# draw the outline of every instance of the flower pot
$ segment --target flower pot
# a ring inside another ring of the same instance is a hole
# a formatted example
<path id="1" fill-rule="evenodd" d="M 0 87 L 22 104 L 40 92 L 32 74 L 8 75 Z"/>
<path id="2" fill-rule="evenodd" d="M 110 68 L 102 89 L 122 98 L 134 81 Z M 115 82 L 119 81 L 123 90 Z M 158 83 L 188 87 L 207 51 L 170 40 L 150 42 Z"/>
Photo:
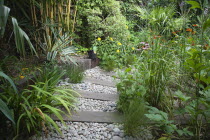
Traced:
<path id="1" fill-rule="evenodd" d="M 99 59 L 96 54 L 95 54 L 93 50 L 89 50 L 91 51 L 88 51 L 88 55 L 89 57 L 87 58 L 91 59 L 91 68 L 92 68 L 96 67 L 99 63 Z"/>

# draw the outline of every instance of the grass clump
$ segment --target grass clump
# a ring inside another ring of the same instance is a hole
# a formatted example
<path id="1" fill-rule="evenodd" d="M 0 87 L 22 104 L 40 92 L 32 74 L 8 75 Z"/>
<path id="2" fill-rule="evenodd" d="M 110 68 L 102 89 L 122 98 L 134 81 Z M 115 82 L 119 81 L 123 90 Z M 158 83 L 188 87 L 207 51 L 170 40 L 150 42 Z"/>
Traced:
<path id="1" fill-rule="evenodd" d="M 67 65 L 63 68 L 66 70 L 66 74 L 65 74 L 68 79 L 69 77 L 69 82 L 74 83 L 81 83 L 84 78 L 84 71 L 80 66 L 68 65 Z"/>

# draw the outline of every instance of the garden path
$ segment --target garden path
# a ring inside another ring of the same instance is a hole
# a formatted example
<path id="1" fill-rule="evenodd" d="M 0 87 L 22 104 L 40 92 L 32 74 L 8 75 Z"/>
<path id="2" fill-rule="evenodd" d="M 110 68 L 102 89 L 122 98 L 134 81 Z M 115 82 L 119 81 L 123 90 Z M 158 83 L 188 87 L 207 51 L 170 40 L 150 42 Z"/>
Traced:
<path id="1" fill-rule="evenodd" d="M 76 105 L 78 109 L 74 112 L 71 118 L 65 117 L 64 116 L 64 120 L 67 126 L 63 126 L 59 121 L 56 122 L 62 130 L 63 136 L 61 136 L 54 132 L 50 132 L 47 138 L 42 137 L 43 140 L 134 140 L 134 138 L 125 135 L 123 129 L 122 120 L 122 116 L 118 111 L 117 113 L 116 104 L 118 97 L 117 89 L 115 86 L 115 82 L 113 76 L 112 78 L 113 73 L 108 73 L 102 70 L 98 67 L 94 67 L 96 68 L 90 69 L 85 71 L 85 78 L 82 83 L 77 84 L 73 84 L 69 83 L 65 80 L 59 84 L 62 86 L 70 86 L 79 93 L 81 94 L 81 97 L 78 97 L 78 102 Z M 55 117 L 54 120 L 58 120 Z"/>

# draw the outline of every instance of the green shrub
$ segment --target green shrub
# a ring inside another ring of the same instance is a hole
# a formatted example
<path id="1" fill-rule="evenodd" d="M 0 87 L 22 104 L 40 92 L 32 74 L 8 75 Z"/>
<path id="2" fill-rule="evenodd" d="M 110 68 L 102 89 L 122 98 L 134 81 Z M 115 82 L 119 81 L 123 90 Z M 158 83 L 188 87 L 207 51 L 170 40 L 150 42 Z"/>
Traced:
<path id="1" fill-rule="evenodd" d="M 128 68 L 123 72 L 119 73 L 120 78 L 120 82 L 117 85 L 117 89 L 120 94 L 119 97 L 118 105 L 118 109 L 122 111 L 127 111 L 130 104 L 133 100 L 137 98 L 137 99 L 141 98 L 143 99 L 146 93 L 146 89 L 144 85 L 144 81 L 142 80 L 141 79 L 142 74 L 137 71 L 131 69 L 133 68 Z"/>
<path id="2" fill-rule="evenodd" d="M 100 37 L 104 39 L 107 37 L 112 37 L 121 42 L 126 41 L 129 35 L 129 32 L 126 25 L 126 19 L 122 14 L 120 10 L 120 5 L 118 1 L 114 0 L 105 0 L 107 1 L 100 0 L 94 1 L 96 0 L 82 0 L 78 2 L 78 9 L 77 28 L 76 26 L 77 31 L 81 31 L 81 45 L 86 47 L 89 48 L 94 46 L 92 46 L 96 38 Z"/>
<path id="3" fill-rule="evenodd" d="M 108 55 L 105 53 L 101 59 L 101 61 L 100 65 L 104 70 L 109 71 L 113 71 L 117 66 L 117 59 L 116 61 L 117 57 L 113 55 Z"/>

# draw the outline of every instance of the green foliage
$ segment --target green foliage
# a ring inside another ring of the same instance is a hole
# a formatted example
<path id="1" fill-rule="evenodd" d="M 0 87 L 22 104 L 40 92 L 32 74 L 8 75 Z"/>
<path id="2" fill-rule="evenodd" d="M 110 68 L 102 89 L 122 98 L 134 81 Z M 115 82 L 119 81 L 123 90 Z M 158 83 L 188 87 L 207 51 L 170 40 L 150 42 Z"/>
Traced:
<path id="1" fill-rule="evenodd" d="M 132 68 L 128 68 L 123 72 L 121 72 L 119 73 L 120 81 L 117 85 L 117 89 L 120 93 L 119 97 L 118 108 L 119 109 L 122 111 L 127 111 L 130 104 L 136 97 L 138 99 L 141 98 L 143 99 L 146 93 L 146 89 L 144 85 L 144 81 L 142 79 L 142 75 L 136 71 L 132 71 Z"/>
<path id="2" fill-rule="evenodd" d="M 169 120 L 168 115 L 168 114 L 162 111 L 161 111 L 154 107 L 149 107 L 149 114 L 145 114 L 146 117 L 155 123 L 155 127 L 156 125 L 157 127 L 162 129 L 165 133 L 169 135 L 171 137 L 176 131 L 179 135 L 180 136 L 193 136 L 193 133 L 187 130 L 187 128 L 182 129 L 178 129 L 177 127 L 172 120 Z"/>
<path id="3" fill-rule="evenodd" d="M 84 72 L 80 66 L 70 65 L 65 65 L 64 68 L 66 72 L 65 76 L 66 75 L 69 79 L 69 82 L 74 83 L 81 83 L 84 78 L 84 73 L 82 72 Z"/>
<path id="4" fill-rule="evenodd" d="M 146 126 L 146 123 L 148 123 L 148 121 L 144 114 L 146 113 L 146 110 L 145 103 L 142 99 L 136 98 L 134 100 L 133 99 L 129 105 L 128 110 L 125 110 L 124 115 L 124 130 L 127 135 L 129 135 L 133 136 L 137 138 L 141 138 L 141 132 L 144 131 L 145 128 L 141 126 Z"/>
<path id="5" fill-rule="evenodd" d="M 17 92 L 18 94 L 18 91 L 14 83 L 11 78 L 1 71 L 0 72 L 0 77 L 2 77 L 6 79 L 8 82 L 9 80 L 9 82 L 13 88 L 16 94 Z M 1 82 L 1 78 L 0 80 Z"/>
<path id="6" fill-rule="evenodd" d="M 181 115 L 185 116 L 185 114 L 189 114 L 191 116 L 188 118 L 189 124 L 190 122 L 192 126 L 193 125 L 192 129 L 195 135 L 196 140 L 201 138 L 201 128 L 205 129 L 203 122 L 204 121 L 209 122 L 210 110 L 210 101 L 209 103 L 210 95 L 210 90 L 205 90 L 207 91 L 200 91 L 201 96 L 194 99 L 191 98 L 185 95 L 181 92 L 180 91 L 176 92 L 178 96 L 179 100 L 180 98 L 180 103 L 179 108 L 177 108 L 175 113 Z"/>
<path id="7" fill-rule="evenodd" d="M 203 31 L 204 31 L 208 28 L 210 27 L 210 19 L 209 19 L 205 21 L 203 27 Z"/>
<path id="8" fill-rule="evenodd" d="M 87 0 L 83 0 L 78 2 L 78 13 L 77 24 L 78 22 L 77 30 L 83 31 L 81 33 L 82 45 L 88 48 L 92 47 L 92 45 L 97 37 L 105 38 L 109 36 L 112 37 L 121 42 L 127 40 L 129 33 L 128 29 L 126 29 L 126 21 L 125 17 L 121 14 L 119 1 L 113 0 L 109 0 L 105 1 L 99 0 L 97 1 L 93 0 L 89 1 Z"/>
<path id="9" fill-rule="evenodd" d="M 74 108 L 75 97 L 73 95 L 77 94 L 71 89 L 60 89 L 57 85 L 61 77 L 63 77 L 65 73 L 61 71 L 58 67 L 51 65 L 45 66 L 38 76 L 34 79 L 34 85 L 31 85 L 18 94 L 14 94 L 13 90 L 6 86 L 2 86 L 3 91 L 1 91 L 0 97 L 2 101 L 6 104 L 8 108 L 14 112 L 14 120 L 15 124 L 13 124 L 14 129 L 10 128 L 9 129 L 1 130 L 1 136 L 3 132 L 3 137 L 9 133 L 14 130 L 11 136 L 17 138 L 28 137 L 35 133 L 40 134 L 43 129 L 46 134 L 48 129 L 55 128 L 57 132 L 61 134 L 61 130 L 51 117 L 51 114 L 55 116 L 63 123 L 64 123 L 62 115 L 67 115 L 69 118 L 71 114 L 71 109 Z M 7 113 L 7 117 L 12 114 L 5 112 L 6 107 L 1 105 L 1 111 L 3 106 L 4 114 Z"/>
<path id="10" fill-rule="evenodd" d="M 13 30 L 14 28 L 15 41 L 18 54 L 19 52 L 21 56 L 25 57 L 26 55 L 26 50 L 25 46 L 24 39 L 26 40 L 30 48 L 32 54 L 35 53 L 38 57 L 38 55 L 30 40 L 28 36 L 19 26 L 16 19 L 14 18 L 12 18 Z"/>
<path id="11" fill-rule="evenodd" d="M 8 15 L 9 17 L 10 8 L 7 7 L 3 5 L 3 3 L 4 2 L 0 3 L 0 38 L 2 38 L 4 34 L 6 25 L 7 23 Z"/>
<path id="12" fill-rule="evenodd" d="M 46 25 L 49 26 L 49 31 L 53 33 L 51 34 L 50 35 L 47 31 L 44 35 L 44 43 L 41 43 L 41 47 L 46 55 L 48 61 L 55 61 L 58 57 L 58 55 L 63 62 L 69 62 L 67 61 L 74 62 L 72 58 L 68 55 L 75 53 L 74 48 L 75 50 L 75 47 L 71 45 L 70 45 L 72 41 L 72 37 L 71 34 L 66 32 L 66 33 L 62 35 L 61 32 L 61 30 L 58 30 L 56 26 L 49 22 L 47 22 Z"/>
<path id="13" fill-rule="evenodd" d="M 49 86 L 53 86 L 53 87 L 57 85 L 60 81 L 61 78 L 65 75 L 65 71 L 63 71 L 59 68 L 60 67 L 52 63 L 47 64 L 47 62 L 42 68 L 41 70 L 40 68 L 40 72 L 37 76 L 37 74 L 35 74 L 35 81 L 33 82 L 39 82 L 48 83 Z"/>
<path id="14" fill-rule="evenodd" d="M 0 111 L 11 121 L 13 121 L 11 122 L 15 124 L 14 118 L 13 114 L 15 113 L 13 111 L 9 109 L 5 102 L 0 99 Z"/>
<path id="15" fill-rule="evenodd" d="M 210 79 L 209 77 L 210 71 L 208 59 L 205 59 L 205 56 L 208 56 L 210 53 L 210 51 L 209 50 L 205 51 L 196 49 L 198 48 L 193 48 L 189 47 L 188 49 L 187 47 L 187 53 L 189 54 L 187 58 L 186 59 L 185 64 L 185 68 L 190 71 L 194 78 L 201 84 L 201 82 L 205 83 L 207 87 L 208 89 L 208 85 L 210 84 Z M 201 85 L 197 85 L 200 86 L 196 88 L 200 88 Z M 203 88 L 205 88 L 204 86 Z"/>
<path id="16" fill-rule="evenodd" d="M 50 114 L 54 114 L 63 124 L 64 122 L 62 116 L 62 115 L 66 115 L 69 116 L 70 114 L 70 108 L 72 108 L 73 107 L 74 97 L 72 94 L 73 90 L 69 89 L 62 89 L 51 86 L 47 83 L 49 82 L 47 80 L 46 83 L 39 82 L 34 85 L 31 85 L 31 90 L 25 89 L 27 90 L 24 90 L 20 98 L 22 104 L 20 104 L 21 108 L 21 114 L 19 114 L 19 117 L 17 123 L 17 134 L 23 130 L 23 129 L 27 128 L 28 134 L 32 131 L 38 131 L 42 126 L 46 132 L 46 127 L 50 128 L 51 124 L 60 134 L 61 132 L 59 128 L 55 122 L 51 119 Z M 65 114 L 62 110 L 57 108 L 58 107 L 64 107 L 67 113 L 67 114 Z"/>
<path id="17" fill-rule="evenodd" d="M 165 34 L 171 33 L 172 31 L 179 30 L 183 29 L 184 23 L 186 26 L 189 21 L 188 17 L 185 15 L 186 16 L 181 16 L 177 18 L 174 17 L 176 13 L 174 4 L 166 7 L 155 7 L 150 10 L 145 8 L 136 7 L 136 9 L 139 13 L 139 15 L 141 18 L 142 19 L 148 21 L 149 28 L 158 32 L 158 33 Z"/>
<path id="18" fill-rule="evenodd" d="M 101 59 L 102 63 L 101 61 L 100 65 L 104 70 L 109 71 L 113 71 L 116 67 L 117 69 L 117 57 L 114 55 L 110 55 L 109 53 L 109 55 L 106 53 L 104 53 L 102 58 Z"/>
<path id="19" fill-rule="evenodd" d="M 194 1 L 187 1 L 185 2 L 191 5 L 190 9 L 201 8 L 200 4 L 198 2 Z"/>

